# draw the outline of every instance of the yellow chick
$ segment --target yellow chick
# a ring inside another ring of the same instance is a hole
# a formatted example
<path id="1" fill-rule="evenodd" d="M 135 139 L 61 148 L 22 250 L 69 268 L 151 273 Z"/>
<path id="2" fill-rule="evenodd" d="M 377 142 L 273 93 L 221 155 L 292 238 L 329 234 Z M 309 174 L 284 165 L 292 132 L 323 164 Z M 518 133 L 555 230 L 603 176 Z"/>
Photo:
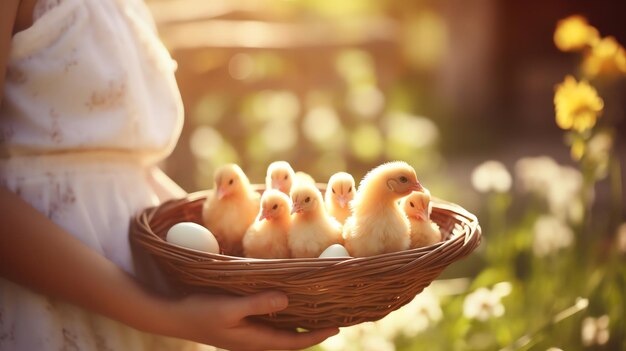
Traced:
<path id="1" fill-rule="evenodd" d="M 265 191 L 261 197 L 261 210 L 256 221 L 252 224 L 243 237 L 243 248 L 245 257 L 264 258 L 289 258 L 288 235 L 291 218 L 290 214 L 291 208 L 291 200 L 287 195 L 275 189 L 271 189 Z"/>
<path id="2" fill-rule="evenodd" d="M 275 161 L 268 166 L 266 177 L 266 189 L 277 189 L 286 194 L 289 195 L 292 186 L 294 182 L 295 177 L 295 173 L 293 169 L 289 163 L 285 161 Z"/>
<path id="3" fill-rule="evenodd" d="M 319 257 L 322 252 L 332 244 L 342 244 L 341 225 L 337 220 L 327 214 L 323 203 L 323 199 L 320 190 L 309 184 L 298 184 L 292 190 L 291 197 L 293 205 L 292 210 L 293 216 L 289 232 L 288 242 L 292 257 L 297 258 L 308 258 Z"/>
<path id="4" fill-rule="evenodd" d="M 344 231 L 345 247 L 353 257 L 363 257 L 399 251 L 408 249 L 410 245 L 410 223 L 398 204 L 398 200 L 414 191 L 422 191 L 423 189 L 416 177 L 414 169 L 404 162 L 391 162 L 379 166 L 370 171 L 362 180 L 354 199 L 351 204 L 353 215 L 345 222 Z"/>
<path id="5" fill-rule="evenodd" d="M 217 169 L 214 176 L 215 187 L 203 204 L 202 215 L 205 226 L 214 234 L 225 254 L 241 256 L 243 252 L 242 241 L 243 236 L 255 219 L 260 207 L 260 195 L 251 188 L 249 180 L 239 166 L 235 164 L 227 164 Z"/>
<path id="6" fill-rule="evenodd" d="M 430 220 L 429 208 L 431 197 L 428 191 L 422 192 L 414 192 L 405 198 L 403 200 L 403 209 L 410 222 L 411 233 L 410 231 L 411 242 L 410 247 L 413 248 L 417 248 L 431 245 L 441 241 L 442 239 L 442 233 L 441 233 L 438 225 Z"/>
<path id="7" fill-rule="evenodd" d="M 315 186 L 316 182 L 314 178 L 306 172 L 299 171 L 295 173 L 295 183 L 308 183 Z"/>
<path id="8" fill-rule="evenodd" d="M 331 176 L 328 182 L 325 194 L 325 201 L 326 207 L 330 215 L 337 219 L 341 224 L 345 223 L 346 219 L 351 215 L 350 204 L 356 191 L 354 178 L 350 174 L 343 172 L 338 172 Z"/>

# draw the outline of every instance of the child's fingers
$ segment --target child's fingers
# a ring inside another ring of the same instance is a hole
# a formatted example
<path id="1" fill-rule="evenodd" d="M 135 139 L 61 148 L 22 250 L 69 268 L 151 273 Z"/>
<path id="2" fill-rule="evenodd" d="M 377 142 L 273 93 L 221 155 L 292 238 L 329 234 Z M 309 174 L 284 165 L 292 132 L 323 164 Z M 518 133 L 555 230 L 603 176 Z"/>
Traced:
<path id="1" fill-rule="evenodd" d="M 248 316 L 268 314 L 285 309 L 288 305 L 288 298 L 284 293 L 278 292 L 266 292 L 249 296 L 237 298 L 237 300 L 232 302 L 231 311 L 232 315 L 236 316 L 242 319 Z"/>

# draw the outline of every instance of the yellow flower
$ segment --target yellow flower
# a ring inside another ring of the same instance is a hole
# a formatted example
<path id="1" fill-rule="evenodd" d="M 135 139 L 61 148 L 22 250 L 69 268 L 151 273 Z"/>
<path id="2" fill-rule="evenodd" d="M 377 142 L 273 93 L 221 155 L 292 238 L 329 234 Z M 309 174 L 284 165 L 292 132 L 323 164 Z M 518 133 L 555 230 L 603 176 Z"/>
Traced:
<path id="1" fill-rule="evenodd" d="M 567 76 L 562 84 L 557 86 L 554 100 L 556 115 L 556 122 L 559 127 L 566 130 L 572 129 L 579 132 L 583 132 L 591 128 L 595 125 L 597 117 L 601 114 L 603 107 L 603 101 L 598 95 L 596 90 L 586 81 L 577 82 L 573 76 Z"/>
<path id="2" fill-rule="evenodd" d="M 580 50 L 592 44 L 598 40 L 599 36 L 597 29 L 590 25 L 585 18 L 579 15 L 574 15 L 561 20 L 557 23 L 557 27 L 554 34 L 554 41 L 557 47 L 562 51 L 575 51 Z"/>
<path id="3" fill-rule="evenodd" d="M 626 74 L 626 53 L 623 47 L 616 41 L 614 37 L 606 37 L 592 45 L 592 50 L 585 58 L 583 62 L 583 69 L 586 74 L 591 77 L 594 77 L 600 74 L 608 75 L 619 74 Z"/>

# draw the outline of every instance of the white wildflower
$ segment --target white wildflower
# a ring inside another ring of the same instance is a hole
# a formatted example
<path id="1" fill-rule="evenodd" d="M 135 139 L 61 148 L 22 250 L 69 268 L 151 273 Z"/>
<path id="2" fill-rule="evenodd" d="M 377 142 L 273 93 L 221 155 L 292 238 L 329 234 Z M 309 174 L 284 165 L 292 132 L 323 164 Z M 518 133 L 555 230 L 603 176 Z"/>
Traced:
<path id="1" fill-rule="evenodd" d="M 332 351 L 395 351 L 395 346 L 393 342 L 383 334 L 379 332 L 376 323 L 368 322 L 346 328 L 342 328 L 338 334 L 326 340 L 320 344 L 321 348 L 325 350 Z"/>
<path id="2" fill-rule="evenodd" d="M 583 180 L 582 174 L 576 168 L 565 166 L 561 166 L 559 172 L 558 177 L 554 179 L 546 195 L 551 213 L 564 220 L 569 219 L 577 223 L 582 219 L 583 210 L 584 212 L 582 201 L 580 196 Z"/>
<path id="3" fill-rule="evenodd" d="M 365 351 L 395 351 L 396 349 L 394 343 L 383 336 L 374 331 L 363 335 L 361 342 L 361 346 L 358 350 Z"/>
<path id="4" fill-rule="evenodd" d="M 410 338 L 425 330 L 442 319 L 443 315 L 437 295 L 427 288 L 406 305 L 391 313 L 380 321 L 364 323 L 347 328 L 342 328 L 339 334 L 332 337 L 320 344 L 322 349 L 330 351 L 395 351 L 393 340 L 401 336 Z"/>
<path id="5" fill-rule="evenodd" d="M 510 173 L 502 163 L 494 160 L 490 160 L 483 163 L 478 166 L 473 170 L 471 178 L 474 187 L 478 192 L 486 193 L 491 191 L 500 192 L 506 192 L 510 190 L 512 181 Z"/>
<path id="6" fill-rule="evenodd" d="M 604 315 L 597 318 L 591 317 L 587 317 L 583 320 L 581 332 L 582 341 L 585 346 L 598 345 L 603 345 L 607 343 L 610 335 L 609 330 L 609 319 L 608 315 Z"/>
<path id="7" fill-rule="evenodd" d="M 443 315 L 437 296 L 427 288 L 406 305 L 399 309 L 391 313 L 380 321 L 376 322 L 378 331 L 389 339 L 393 339 L 400 335 L 410 338 L 422 332 L 439 321 Z"/>
<path id="8" fill-rule="evenodd" d="M 501 301 L 502 298 L 510 293 L 510 285 L 508 282 L 509 285 L 501 285 L 498 287 L 494 286 L 494 289 L 490 289 L 482 287 L 467 295 L 464 301 L 463 308 L 463 313 L 466 318 L 471 319 L 476 319 L 480 321 L 485 321 L 493 317 L 499 317 L 503 315 L 505 311 L 505 309 Z"/>
<path id="9" fill-rule="evenodd" d="M 549 215 L 539 216 L 534 225 L 533 251 L 537 256 L 542 257 L 546 256 L 561 249 L 568 247 L 573 243 L 574 237 L 572 229 L 556 217 Z"/>
<path id="10" fill-rule="evenodd" d="M 620 225 L 617 230 L 616 237 L 616 244 L 618 251 L 624 254 L 626 254 L 626 222 Z"/>
<path id="11" fill-rule="evenodd" d="M 497 295 L 501 298 L 508 296 L 512 291 L 512 284 L 509 282 L 503 281 L 505 282 L 500 282 L 494 285 L 492 291 L 493 289 L 493 293 Z"/>
<path id="12" fill-rule="evenodd" d="M 540 156 L 538 157 L 525 157 L 518 160 L 515 165 L 515 172 L 519 183 L 523 191 L 532 192 L 539 194 L 545 194 L 550 187 L 554 179 L 557 179 L 559 171 L 559 165 L 551 158 L 547 156 Z"/>
<path id="13" fill-rule="evenodd" d="M 580 222 L 584 213 L 584 209 L 580 195 L 583 181 L 582 174 L 577 169 L 567 166 L 562 166 L 555 162 L 552 158 L 545 156 L 538 157 L 529 157 L 518 160 L 515 167 L 517 177 L 522 190 L 534 193 L 545 198 L 551 213 L 563 220 L 569 220 L 575 223 Z"/>

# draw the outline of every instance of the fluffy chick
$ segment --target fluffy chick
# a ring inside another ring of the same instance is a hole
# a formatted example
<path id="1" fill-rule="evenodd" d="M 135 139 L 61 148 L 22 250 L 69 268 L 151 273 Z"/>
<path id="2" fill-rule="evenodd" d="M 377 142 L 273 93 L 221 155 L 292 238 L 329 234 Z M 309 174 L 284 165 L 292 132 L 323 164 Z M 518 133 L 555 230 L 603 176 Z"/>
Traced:
<path id="1" fill-rule="evenodd" d="M 306 183 L 302 184 L 298 184 L 292 189 L 291 198 L 293 203 L 292 214 L 294 214 L 289 231 L 288 242 L 292 258 L 310 258 L 317 257 L 328 247 L 333 244 L 342 244 L 342 238 L 341 233 L 342 231 L 341 224 L 332 217 L 327 214 L 323 203 L 323 199 L 320 191 L 312 185 Z"/>
<path id="2" fill-rule="evenodd" d="M 393 252 L 408 249 L 410 245 L 410 223 L 398 204 L 398 200 L 414 191 L 422 191 L 423 189 L 416 177 L 414 169 L 404 162 L 391 162 L 379 166 L 370 171 L 363 179 L 360 184 L 356 195 L 351 205 L 353 214 L 345 223 L 344 230 L 345 247 L 353 257 L 363 257 Z"/>
<path id="3" fill-rule="evenodd" d="M 307 183 L 315 186 L 316 182 L 314 178 L 306 172 L 299 171 L 295 173 L 295 183 Z"/>
<path id="4" fill-rule="evenodd" d="M 289 250 L 287 238 L 291 219 L 290 215 L 291 207 L 291 200 L 287 195 L 275 189 L 271 189 L 265 191 L 261 197 L 261 209 L 257 219 L 250 227 L 245 234 L 243 238 L 243 248 L 245 257 L 264 258 L 289 258 Z"/>
<path id="5" fill-rule="evenodd" d="M 285 161 L 275 161 L 268 166 L 266 177 L 266 189 L 277 189 L 286 194 L 289 195 L 291 189 L 294 182 L 295 177 L 295 173 L 293 169 L 289 163 Z"/>
<path id="6" fill-rule="evenodd" d="M 428 191 L 422 192 L 414 192 L 405 198 L 403 200 L 403 209 L 410 222 L 411 233 L 410 231 L 411 242 L 410 247 L 413 248 L 417 248 L 431 245 L 441 241 L 442 239 L 442 233 L 441 233 L 438 225 L 430 220 L 429 208 L 431 197 Z"/>
<path id="7" fill-rule="evenodd" d="M 326 207 L 330 215 L 337 219 L 341 224 L 345 223 L 346 219 L 351 215 L 350 204 L 354 197 L 356 191 L 354 178 L 350 174 L 343 172 L 338 172 L 331 176 L 328 182 L 325 194 L 325 201 Z"/>
<path id="8" fill-rule="evenodd" d="M 214 176 L 215 187 L 203 204 L 202 213 L 204 224 L 215 236 L 224 252 L 230 255 L 242 255 L 243 251 L 242 244 L 242 238 L 246 231 L 254 221 L 260 206 L 260 195 L 251 188 L 249 180 L 239 166 L 235 164 L 227 164 L 217 169 Z"/>

